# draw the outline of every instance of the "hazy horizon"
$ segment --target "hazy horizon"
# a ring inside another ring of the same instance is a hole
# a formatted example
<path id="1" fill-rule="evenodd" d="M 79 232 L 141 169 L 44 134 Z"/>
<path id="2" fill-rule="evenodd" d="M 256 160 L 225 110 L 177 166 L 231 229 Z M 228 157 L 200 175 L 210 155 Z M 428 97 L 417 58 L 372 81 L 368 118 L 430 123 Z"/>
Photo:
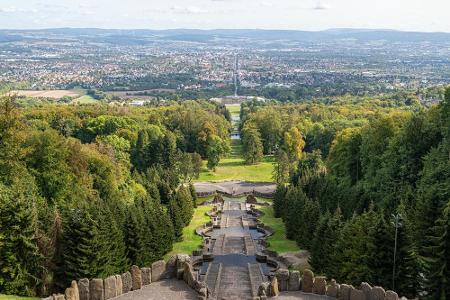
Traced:
<path id="1" fill-rule="evenodd" d="M 262 1 L 250 0 L 244 2 L 236 0 L 175 0 L 163 2 L 157 1 L 130 0 L 126 2 L 99 0 L 95 3 L 85 0 L 74 1 L 64 0 L 4 0 L 0 5 L 0 28 L 5 29 L 89 28 L 116 29 L 178 29 L 182 28 L 195 29 L 256 29 L 320 31 L 337 28 L 411 31 L 418 32 L 450 32 L 450 20 L 446 14 L 450 9 L 450 3 L 443 0 L 401 0 L 395 1 L 385 0 L 373 1 L 341 0 L 307 0 L 303 1 L 283 0 L 266 0 Z"/>

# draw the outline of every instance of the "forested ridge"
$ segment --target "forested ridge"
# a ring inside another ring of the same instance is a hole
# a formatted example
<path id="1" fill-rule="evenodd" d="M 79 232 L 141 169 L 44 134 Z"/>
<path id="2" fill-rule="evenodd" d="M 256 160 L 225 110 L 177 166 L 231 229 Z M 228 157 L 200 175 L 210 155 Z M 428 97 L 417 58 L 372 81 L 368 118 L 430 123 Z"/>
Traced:
<path id="1" fill-rule="evenodd" d="M 243 147 L 259 149 L 253 159 L 258 160 L 259 152 L 276 155 L 277 159 L 274 176 L 278 183 L 274 204 L 275 213 L 285 221 L 288 236 L 311 253 L 310 264 L 315 272 L 345 283 L 357 285 L 364 282 L 389 288 L 408 298 L 435 299 L 450 299 L 450 87 L 446 92 L 444 102 L 426 109 L 417 104 L 409 105 L 395 105 L 374 101 L 363 101 L 359 103 L 319 104 L 297 104 L 279 105 L 255 103 L 244 103 L 242 111 L 244 140 L 250 141 Z M 394 259 L 396 227 L 397 231 L 397 246 Z M 299 135 L 300 139 L 292 138 Z"/>
<path id="2" fill-rule="evenodd" d="M 203 159 L 207 159 L 209 168 L 213 168 L 229 148 L 230 116 L 223 106 L 202 101 L 196 102 L 172 103 L 161 107 L 137 108 L 100 105 L 78 106 L 47 106 L 25 109 L 17 109 L 14 97 L 4 96 L 0 102 L 0 293 L 24 295 L 46 295 L 64 289 L 72 279 L 102 277 L 126 271 L 133 264 L 143 266 L 160 259 L 172 249 L 172 244 L 181 238 L 182 229 L 190 222 L 196 202 L 196 197 L 190 181 L 199 175 Z"/>

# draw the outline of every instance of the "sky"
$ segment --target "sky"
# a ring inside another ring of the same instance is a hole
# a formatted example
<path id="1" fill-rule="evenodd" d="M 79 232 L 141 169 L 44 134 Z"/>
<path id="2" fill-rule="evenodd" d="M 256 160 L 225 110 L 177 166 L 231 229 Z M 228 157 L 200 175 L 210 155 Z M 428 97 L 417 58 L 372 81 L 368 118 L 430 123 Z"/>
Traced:
<path id="1" fill-rule="evenodd" d="M 228 28 L 233 29 L 277 29 L 322 30 L 333 28 L 353 28 L 392 29 L 414 31 L 435 31 L 450 32 L 450 0 L 0 0 L 0 28 L 7 29 L 54 28 L 59 27 L 136 29 L 140 28 L 153 29 L 185 28 L 208 29 Z"/>

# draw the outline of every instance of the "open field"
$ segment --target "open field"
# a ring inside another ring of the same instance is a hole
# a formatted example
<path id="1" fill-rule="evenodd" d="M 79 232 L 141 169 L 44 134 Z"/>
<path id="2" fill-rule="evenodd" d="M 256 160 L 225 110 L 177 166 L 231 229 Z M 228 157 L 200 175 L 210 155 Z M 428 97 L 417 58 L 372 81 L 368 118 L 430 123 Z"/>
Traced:
<path id="1" fill-rule="evenodd" d="M 260 218 L 261 222 L 268 226 L 274 230 L 274 234 L 266 239 L 269 243 L 269 250 L 275 251 L 279 253 L 295 252 L 300 250 L 295 241 L 289 240 L 286 237 L 286 229 L 282 219 L 274 217 L 273 206 L 267 206 L 258 208 L 265 214 Z"/>
<path id="2" fill-rule="evenodd" d="M 83 104 L 89 104 L 96 103 L 99 101 L 93 98 L 94 97 L 87 95 L 83 95 L 85 96 L 82 96 L 73 100 L 72 103 Z"/>
<path id="3" fill-rule="evenodd" d="M 172 251 L 165 255 L 165 260 L 169 259 L 172 255 L 181 253 L 190 254 L 194 250 L 198 249 L 201 244 L 202 244 L 203 238 L 195 233 L 195 229 L 200 226 L 210 221 L 210 217 L 205 214 L 210 210 L 212 206 L 206 205 L 204 206 L 200 206 L 195 209 L 193 217 L 189 225 L 184 228 L 183 231 L 182 241 L 174 244 Z"/>
<path id="4" fill-rule="evenodd" d="M 46 98 L 59 99 L 66 96 L 73 97 L 80 97 L 81 95 L 78 91 L 72 90 L 43 90 L 39 91 L 29 90 L 19 90 L 17 91 L 11 91 L 12 94 L 16 93 L 19 96 L 38 98 Z"/>

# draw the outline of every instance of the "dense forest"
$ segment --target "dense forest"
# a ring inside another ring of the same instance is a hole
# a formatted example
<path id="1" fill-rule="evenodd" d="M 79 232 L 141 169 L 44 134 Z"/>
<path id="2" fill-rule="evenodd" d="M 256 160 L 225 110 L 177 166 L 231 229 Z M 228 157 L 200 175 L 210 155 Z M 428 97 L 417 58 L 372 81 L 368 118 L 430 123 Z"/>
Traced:
<path id="1" fill-rule="evenodd" d="M 197 201 L 190 181 L 198 176 L 204 159 L 208 160 L 208 166 L 213 169 L 229 148 L 230 115 L 223 106 L 201 101 L 147 108 L 116 107 L 104 105 L 74 106 L 46 106 L 18 110 L 14 97 L 4 96 L 0 102 L 0 293 L 24 295 L 46 295 L 64 288 L 74 279 L 112 275 L 125 271 L 133 264 L 143 266 L 162 258 L 172 247 L 173 242 L 180 239 L 182 228 L 190 222 Z"/>
<path id="2" fill-rule="evenodd" d="M 252 154 L 247 160 L 251 162 L 258 161 L 263 153 L 276 155 L 277 159 L 274 176 L 278 186 L 274 202 L 275 213 L 285 221 L 288 236 L 311 253 L 310 264 L 315 272 L 342 282 L 359 285 L 362 281 L 396 290 L 401 295 L 410 298 L 418 297 L 425 299 L 450 299 L 450 87 L 446 92 L 444 101 L 427 109 L 415 102 L 378 101 L 374 99 L 366 99 L 358 102 L 341 100 L 327 105 L 314 103 L 278 105 L 249 102 L 241 107 L 244 148 Z"/>

